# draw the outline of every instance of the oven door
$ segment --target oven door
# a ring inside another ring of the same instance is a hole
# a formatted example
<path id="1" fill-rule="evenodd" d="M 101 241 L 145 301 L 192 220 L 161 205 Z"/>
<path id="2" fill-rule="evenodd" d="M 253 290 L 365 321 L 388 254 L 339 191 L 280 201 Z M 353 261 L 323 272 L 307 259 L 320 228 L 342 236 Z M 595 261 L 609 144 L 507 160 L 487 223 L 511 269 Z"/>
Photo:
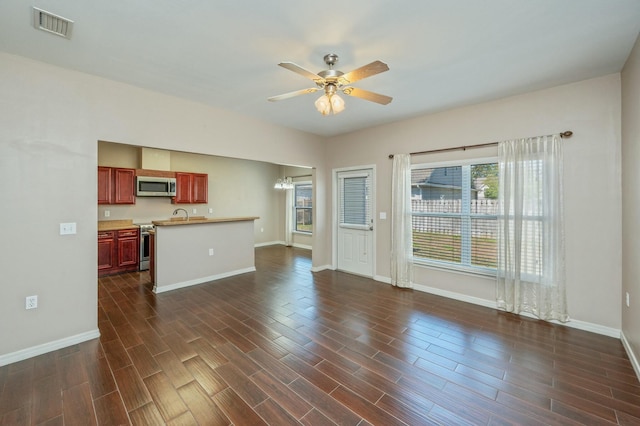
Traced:
<path id="1" fill-rule="evenodd" d="M 139 271 L 149 270 L 150 250 L 150 240 L 149 233 L 141 230 L 140 237 L 140 256 Z"/>

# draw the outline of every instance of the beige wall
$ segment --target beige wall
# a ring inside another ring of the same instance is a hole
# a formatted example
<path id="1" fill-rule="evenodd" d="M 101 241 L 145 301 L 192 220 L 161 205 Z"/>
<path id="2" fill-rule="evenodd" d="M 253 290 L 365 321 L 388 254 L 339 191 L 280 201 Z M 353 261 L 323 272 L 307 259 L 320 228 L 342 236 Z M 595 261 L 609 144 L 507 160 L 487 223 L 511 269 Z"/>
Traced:
<path id="1" fill-rule="evenodd" d="M 341 167 L 375 164 L 377 173 L 376 219 L 380 212 L 390 213 L 390 154 L 485 142 L 571 130 L 576 134 L 565 143 L 567 274 L 570 313 L 574 319 L 613 329 L 621 328 L 622 236 L 620 119 L 621 115 L 620 75 L 617 74 L 360 131 L 327 140 L 210 107 L 6 54 L 0 54 L 0 179 L 8 184 L 0 214 L 2 229 L 0 320 L 0 362 L 4 355 L 97 330 L 96 313 L 96 189 L 97 140 L 116 141 L 123 144 L 274 163 L 314 167 L 314 217 L 313 264 L 316 269 L 331 264 L 332 232 L 331 169 Z M 493 280 L 417 267 L 417 283 L 481 300 L 494 300 Z M 376 220 L 376 277 L 383 280 L 389 276 L 390 220 Z M 634 294 L 638 248 L 626 238 L 626 255 L 625 284 Z M 488 150 L 418 158 L 414 160 L 434 161 L 496 154 Z M 637 126 L 625 128 L 625 150 L 636 150 Z M 628 65 L 624 81 L 637 93 L 638 77 L 637 66 Z M 58 236 L 60 222 L 77 222 L 78 234 L 71 236 Z M 24 297 L 39 294 L 39 309 L 24 311 Z M 625 201 L 626 224 L 639 203 L 632 197 L 633 205 Z M 628 324 L 629 334 L 637 345 L 638 329 Z M 636 108 L 624 113 L 634 119 L 638 112 Z M 634 230 L 635 222 L 624 229 L 628 235 Z M 638 324 L 637 316 L 625 320 Z M 636 185 L 624 190 L 637 191 Z"/>
<path id="2" fill-rule="evenodd" d="M 622 314 L 622 330 L 627 341 L 636 357 L 640 355 L 640 208 L 640 37 L 639 37 L 622 72 L 622 207 L 622 292 L 621 296 Z M 626 307 L 625 295 L 628 291 L 630 298 L 630 307 Z"/>
<path id="3" fill-rule="evenodd" d="M 135 145 L 275 163 L 302 165 L 324 169 L 324 140 L 318 137 L 198 104 L 7 54 L 0 53 L 0 180 L 6 182 L 0 216 L 2 227 L 0 266 L 2 273 L 0 292 L 0 363 L 37 345 L 49 345 L 97 330 L 97 291 L 96 287 L 97 227 L 96 185 L 97 141 L 103 140 Z M 77 222 L 77 235 L 59 236 L 60 222 Z M 25 311 L 25 296 L 39 295 L 39 309 Z M 321 250 L 314 252 L 314 264 L 326 264 L 321 240 Z"/>
<path id="4" fill-rule="evenodd" d="M 175 226 L 157 226 L 155 238 L 156 257 L 155 270 L 155 282 L 154 291 L 158 293 L 198 284 L 224 277 L 255 271 L 255 263 L 253 241 L 253 226 L 252 221 L 237 221 L 233 222 L 210 223 Z M 213 250 L 214 255 L 209 255 L 209 250 Z"/>
<path id="5" fill-rule="evenodd" d="M 174 151 L 168 151 L 170 160 L 170 170 L 187 172 L 208 173 L 209 204 L 191 204 L 181 205 L 171 204 L 170 199 L 165 197 L 136 197 L 136 205 L 98 205 L 98 220 L 133 219 L 135 224 L 168 218 L 175 208 L 181 207 L 187 209 L 190 215 L 213 217 L 225 217 L 256 216 L 260 218 L 254 222 L 254 235 L 256 244 L 282 241 L 280 227 L 284 221 L 279 210 L 279 192 L 272 187 L 279 175 L 281 166 L 269 163 Z M 116 143 L 98 142 L 98 164 L 102 166 L 140 168 L 140 148 Z M 109 210 L 109 217 L 105 217 L 104 212 Z M 212 213 L 207 212 L 209 208 L 213 209 Z"/>
<path id="6" fill-rule="evenodd" d="M 332 138 L 327 156 L 327 169 L 358 165 L 375 164 L 377 173 L 376 217 L 377 241 L 376 274 L 379 279 L 389 278 L 390 268 L 391 163 L 387 154 L 475 144 L 573 130 L 574 136 L 565 142 L 566 261 L 569 311 L 573 319 L 619 330 L 621 325 L 620 311 L 621 259 L 620 120 L 620 75 L 614 74 L 586 81 L 386 125 Z M 456 293 L 468 299 L 495 301 L 494 280 L 419 267 L 415 268 L 415 282 L 440 291 Z M 417 157 L 412 162 L 426 162 L 490 156 L 498 154 L 494 148 Z M 387 212 L 387 220 L 379 220 L 379 212 Z M 332 203 L 329 199 L 327 214 L 331 213 Z M 326 183 L 327 188 L 332 184 L 329 179 Z M 332 233 L 327 234 L 330 243 Z"/>

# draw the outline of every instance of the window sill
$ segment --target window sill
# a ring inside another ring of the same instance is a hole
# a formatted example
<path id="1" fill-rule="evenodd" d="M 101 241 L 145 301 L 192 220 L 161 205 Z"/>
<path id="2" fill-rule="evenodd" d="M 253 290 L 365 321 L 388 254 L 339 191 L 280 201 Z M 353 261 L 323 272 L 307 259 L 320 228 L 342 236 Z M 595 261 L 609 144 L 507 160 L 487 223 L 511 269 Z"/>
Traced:
<path id="1" fill-rule="evenodd" d="M 314 234 L 311 232 L 301 231 L 293 230 L 292 233 L 295 234 L 308 236 L 312 236 Z"/>
<path id="2" fill-rule="evenodd" d="M 494 269 L 484 268 L 477 268 L 460 265 L 452 265 L 440 262 L 433 262 L 414 259 L 413 264 L 415 266 L 449 272 L 472 276 L 478 276 L 492 278 L 496 278 L 498 272 Z"/>

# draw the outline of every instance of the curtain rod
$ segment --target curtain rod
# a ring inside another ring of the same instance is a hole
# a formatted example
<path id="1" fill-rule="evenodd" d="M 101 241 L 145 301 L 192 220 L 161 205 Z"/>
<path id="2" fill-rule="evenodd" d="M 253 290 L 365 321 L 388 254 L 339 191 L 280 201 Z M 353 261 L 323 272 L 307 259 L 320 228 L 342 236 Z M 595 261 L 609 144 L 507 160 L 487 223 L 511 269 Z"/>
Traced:
<path id="1" fill-rule="evenodd" d="M 287 176 L 285 177 L 289 177 L 293 179 L 294 178 L 311 177 L 312 177 L 312 174 L 307 174 L 309 175 L 303 175 L 291 176 Z"/>
<path id="2" fill-rule="evenodd" d="M 490 143 L 485 143 L 466 146 L 462 146 L 447 148 L 438 149 L 422 151 L 412 152 L 408 155 L 416 155 L 436 153 L 469 149 L 493 146 L 497 146 L 500 142 L 488 142 Z M 565 131 L 560 134 L 561 138 L 569 138 L 573 135 L 573 131 Z M 391 154 L 387 157 L 390 159 L 394 159 L 394 154 Z"/>

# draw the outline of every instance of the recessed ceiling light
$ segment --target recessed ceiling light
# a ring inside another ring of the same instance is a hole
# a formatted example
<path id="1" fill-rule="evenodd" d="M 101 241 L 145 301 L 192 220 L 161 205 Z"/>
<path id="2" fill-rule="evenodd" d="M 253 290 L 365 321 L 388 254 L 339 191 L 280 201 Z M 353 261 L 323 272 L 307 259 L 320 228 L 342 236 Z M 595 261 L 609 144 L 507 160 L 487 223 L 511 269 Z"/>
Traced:
<path id="1" fill-rule="evenodd" d="M 70 39 L 74 22 L 68 19 L 40 9 L 33 7 L 33 23 L 35 28 L 54 34 L 58 35 L 65 38 Z"/>

